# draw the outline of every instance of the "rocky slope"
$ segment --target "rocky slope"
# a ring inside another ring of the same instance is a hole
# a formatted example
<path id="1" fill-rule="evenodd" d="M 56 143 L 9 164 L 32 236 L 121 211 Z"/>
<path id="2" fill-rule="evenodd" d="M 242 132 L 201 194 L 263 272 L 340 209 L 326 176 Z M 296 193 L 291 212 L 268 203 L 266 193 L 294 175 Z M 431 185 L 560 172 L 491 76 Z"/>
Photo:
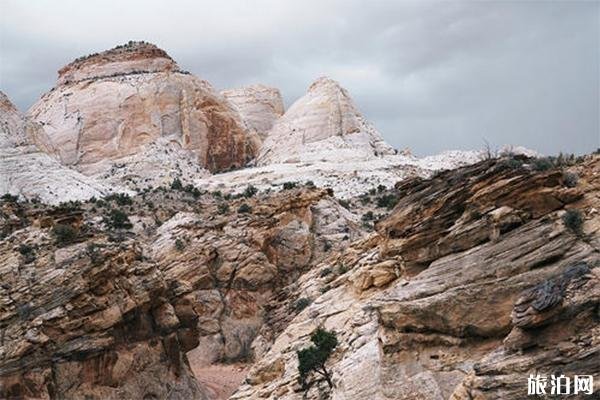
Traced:
<path id="1" fill-rule="evenodd" d="M 226 199 L 217 194 L 161 188 L 135 197 L 113 196 L 103 200 L 52 207 L 26 202 L 0 201 L 0 277 L 0 398 L 86 398 L 109 399 L 136 398 L 204 399 L 211 394 L 192 374 L 186 353 L 194 349 L 195 364 L 211 377 L 211 365 L 220 370 L 220 363 L 247 362 L 251 359 L 251 344 L 261 328 L 269 331 L 265 322 L 273 300 L 285 295 L 287 285 L 328 254 L 364 234 L 355 217 L 322 190 L 293 189 L 266 196 L 249 192 L 245 198 Z M 114 217 L 115 209 L 128 214 L 131 225 Z"/>
<path id="2" fill-rule="evenodd" d="M 248 135 L 238 114 L 229 103 L 216 93 L 208 83 L 180 70 L 176 63 L 162 50 L 153 45 L 142 42 L 130 42 L 129 44 L 76 60 L 60 70 L 57 86 L 43 96 L 28 112 L 29 117 L 41 125 L 43 134 L 36 135 L 37 144 L 49 153 L 57 155 L 63 164 L 75 167 L 85 173 L 99 172 L 96 164 L 135 155 L 161 137 L 194 154 L 199 165 L 211 171 L 220 171 L 243 166 L 255 155 L 257 142 Z"/>
<path id="3" fill-rule="evenodd" d="M 291 163 L 317 161 L 356 161 L 368 159 L 387 154 L 395 154 L 394 149 L 387 145 L 372 125 L 364 119 L 355 106 L 348 92 L 332 79 L 322 77 L 311 84 L 306 95 L 296 101 L 274 125 L 263 145 L 256 160 L 258 165 L 278 163 Z"/>
<path id="4" fill-rule="evenodd" d="M 38 200 L 52 204 L 60 202 L 66 199 L 79 200 L 110 193 L 109 188 L 77 172 L 63 166 L 56 160 L 39 150 L 32 142 L 30 138 L 39 128 L 36 124 L 26 120 L 24 116 L 17 110 L 4 93 L 0 92 L 0 172 L 0 194 L 9 194 Z"/>
<path id="5" fill-rule="evenodd" d="M 298 280 L 293 298 L 310 298 L 310 305 L 287 324 L 264 356 L 255 365 L 233 399 L 319 399 L 521 399 L 526 397 L 528 374 L 600 374 L 600 214 L 600 157 L 596 156 L 570 168 L 580 176 L 577 185 L 559 169 L 537 171 L 530 161 L 517 158 L 487 161 L 455 171 L 444 172 L 429 180 L 411 179 L 396 186 L 402 197 L 391 215 L 376 223 L 377 233 L 334 255 Z M 336 332 L 340 343 L 329 363 L 335 387 L 330 391 L 324 380 L 317 380 L 305 394 L 298 381 L 296 350 L 306 347 L 310 334 L 319 326 Z M 580 215 L 584 221 L 581 229 L 571 216 Z M 596 381 L 595 394 L 600 393 L 600 386 Z"/>

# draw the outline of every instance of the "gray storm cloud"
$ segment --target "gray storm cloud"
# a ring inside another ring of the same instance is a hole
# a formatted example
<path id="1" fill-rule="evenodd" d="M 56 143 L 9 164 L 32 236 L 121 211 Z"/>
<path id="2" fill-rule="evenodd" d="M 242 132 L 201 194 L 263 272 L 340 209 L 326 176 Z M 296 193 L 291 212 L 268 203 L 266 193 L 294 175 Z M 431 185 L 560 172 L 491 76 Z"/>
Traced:
<path id="1" fill-rule="evenodd" d="M 520 144 L 547 154 L 562 152 L 587 153 L 600 147 L 600 3 L 593 1 L 464 2 L 332 1 L 137 1 L 4 1 L 0 2 L 0 87 L 24 111 L 55 83 L 57 69 L 78 56 L 106 49 L 133 39 L 152 41 L 167 51 L 183 68 L 209 81 L 219 89 L 260 82 L 280 88 L 288 105 L 304 93 L 311 81 L 322 75 L 332 76 L 348 89 L 368 119 L 374 122 L 388 142 L 399 148 L 408 147 L 421 156 L 446 149 L 482 147 L 484 139 L 493 145 Z"/>

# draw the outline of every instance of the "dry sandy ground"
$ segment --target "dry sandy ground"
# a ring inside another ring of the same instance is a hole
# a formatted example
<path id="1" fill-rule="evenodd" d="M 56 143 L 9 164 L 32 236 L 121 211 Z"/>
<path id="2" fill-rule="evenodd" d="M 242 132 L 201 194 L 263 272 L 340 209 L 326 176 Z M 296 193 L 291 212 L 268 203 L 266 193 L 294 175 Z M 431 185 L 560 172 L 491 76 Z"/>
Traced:
<path id="1" fill-rule="evenodd" d="M 249 369 L 249 365 L 240 363 L 235 364 L 226 364 L 206 365 L 198 354 L 193 354 L 200 349 L 196 349 L 187 354 L 193 372 L 198 380 L 208 391 L 209 396 L 211 400 L 223 400 L 229 398 L 243 381 Z"/>

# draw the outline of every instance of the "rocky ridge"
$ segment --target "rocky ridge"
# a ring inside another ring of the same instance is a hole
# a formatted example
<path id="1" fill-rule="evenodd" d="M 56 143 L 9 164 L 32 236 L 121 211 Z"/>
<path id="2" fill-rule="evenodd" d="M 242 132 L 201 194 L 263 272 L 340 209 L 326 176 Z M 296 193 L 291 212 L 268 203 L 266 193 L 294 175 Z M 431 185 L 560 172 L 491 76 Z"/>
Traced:
<path id="1" fill-rule="evenodd" d="M 521 399 L 526 395 L 528 374 L 598 374 L 600 283 L 600 219 L 598 214 L 600 159 L 597 155 L 570 169 L 581 177 L 577 187 L 566 185 L 561 170 L 536 172 L 524 161 L 493 160 L 440 174 L 430 180 L 414 179 L 397 184 L 402 196 L 392 214 L 376 223 L 377 233 L 359 241 L 314 268 L 299 280 L 293 297 L 310 299 L 310 305 L 290 321 L 264 356 L 255 365 L 233 399 L 320 399 Z M 310 334 L 319 326 L 336 332 L 340 343 L 329 364 L 335 388 L 329 390 L 324 380 L 317 380 L 305 394 L 299 384 L 296 351 L 306 346 Z M 582 229 L 570 224 L 567 211 L 581 213 L 584 219 Z M 597 382 L 594 391 L 600 392 Z"/>

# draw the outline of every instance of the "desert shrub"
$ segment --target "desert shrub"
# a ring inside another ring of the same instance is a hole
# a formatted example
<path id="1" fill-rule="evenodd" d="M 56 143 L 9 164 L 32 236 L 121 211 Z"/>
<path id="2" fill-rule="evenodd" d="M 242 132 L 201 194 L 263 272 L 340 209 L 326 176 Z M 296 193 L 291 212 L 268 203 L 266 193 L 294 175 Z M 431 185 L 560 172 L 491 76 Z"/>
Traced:
<path id="1" fill-rule="evenodd" d="M 332 271 L 330 268 L 326 267 L 320 271 L 320 277 L 324 277 L 329 275 L 333 272 Z"/>
<path id="2" fill-rule="evenodd" d="M 370 190 L 369 188 L 368 194 L 371 195 L 375 195 L 377 191 L 376 188 L 371 188 Z"/>
<path id="3" fill-rule="evenodd" d="M 341 275 L 342 275 L 349 271 L 349 269 L 345 264 L 341 263 L 338 266 L 338 274 Z"/>
<path id="4" fill-rule="evenodd" d="M 563 172 L 563 181 L 565 186 L 571 188 L 577 186 L 579 178 L 577 174 L 572 172 Z"/>
<path id="5" fill-rule="evenodd" d="M 258 190 L 255 186 L 251 185 L 248 185 L 244 191 L 243 194 L 244 197 L 249 198 L 253 197 L 258 191 Z"/>
<path id="6" fill-rule="evenodd" d="M 381 193 L 385 192 L 386 188 L 387 190 L 386 186 L 380 184 L 380 185 L 377 186 L 377 192 Z"/>
<path id="7" fill-rule="evenodd" d="M 297 184 L 296 182 L 284 182 L 282 187 L 284 191 L 285 190 L 289 190 L 294 188 L 298 185 Z"/>
<path id="8" fill-rule="evenodd" d="M 308 298 L 302 297 L 304 298 L 300 298 L 295 301 L 293 306 L 295 311 L 297 312 L 301 312 L 303 310 L 311 304 L 311 300 Z"/>
<path id="9" fill-rule="evenodd" d="M 65 224 L 58 224 L 53 227 L 52 231 L 55 241 L 57 245 L 62 246 L 69 244 L 75 241 L 78 236 L 78 232 L 73 226 Z"/>
<path id="10" fill-rule="evenodd" d="M 217 212 L 220 214 L 224 214 L 228 212 L 229 210 L 230 209 L 228 204 L 224 202 L 217 204 Z"/>
<path id="11" fill-rule="evenodd" d="M 252 209 L 248 204 L 244 203 L 240 205 L 237 211 L 239 213 L 249 213 L 253 210 Z"/>
<path id="12" fill-rule="evenodd" d="M 172 182 L 170 187 L 171 187 L 172 190 L 181 190 L 183 189 L 183 185 L 180 179 L 179 178 L 175 178 Z"/>
<path id="13" fill-rule="evenodd" d="M 111 209 L 108 215 L 103 217 L 103 222 L 106 227 L 113 229 L 131 229 L 133 226 L 130 221 L 128 215 L 124 212 L 120 210 L 116 209 Z"/>
<path id="14" fill-rule="evenodd" d="M 581 233 L 583 225 L 584 220 L 583 215 L 580 210 L 574 209 L 568 209 L 562 218 L 564 225 L 571 230 L 576 233 Z"/>
<path id="15" fill-rule="evenodd" d="M 549 157 L 544 157 L 540 158 L 535 158 L 532 163 L 534 169 L 538 171 L 546 171 L 554 167 L 554 165 L 551 158 Z"/>
<path id="16" fill-rule="evenodd" d="M 300 383 L 305 391 L 311 386 L 313 382 L 308 382 L 308 378 L 315 372 L 325 378 L 330 388 L 334 387 L 333 386 L 330 373 L 326 367 L 326 363 L 335 348 L 339 344 L 335 332 L 326 330 L 319 327 L 315 332 L 312 333 L 310 339 L 313 344 L 308 348 L 297 351 L 298 363 L 298 370 L 300 374 Z"/>
<path id="17" fill-rule="evenodd" d="M 343 207 L 347 209 L 351 208 L 350 207 L 350 203 L 347 200 L 339 199 L 338 198 L 338 203 Z"/>
<path id="18" fill-rule="evenodd" d="M 312 180 L 310 180 L 305 183 L 305 185 L 306 187 L 311 188 L 315 188 L 316 186 Z"/>
<path id="19" fill-rule="evenodd" d="M 329 291 L 332 288 L 328 285 L 326 285 L 320 288 L 320 292 L 323 294 Z"/>
<path id="20" fill-rule="evenodd" d="M 18 201 L 18 196 L 9 194 L 10 193 L 7 193 L 0 197 L 0 199 L 1 199 L 6 202 L 10 202 L 15 203 Z"/>
<path id="21" fill-rule="evenodd" d="M 214 191 L 211 193 L 213 197 L 217 198 L 221 198 L 222 196 L 222 192 L 220 191 Z"/>
<path id="22" fill-rule="evenodd" d="M 186 192 L 190 194 L 195 198 L 197 199 L 198 198 L 201 196 L 201 191 L 197 188 L 191 184 L 188 184 L 182 189 Z"/>
<path id="23" fill-rule="evenodd" d="M 367 211 L 364 215 L 363 213 L 362 220 L 365 221 L 371 221 L 375 219 L 374 215 L 372 211 Z"/>
<path id="24" fill-rule="evenodd" d="M 105 198 L 106 201 L 113 201 L 117 204 L 121 206 L 127 205 L 131 205 L 133 202 L 130 196 L 124 193 L 115 193 L 107 196 Z"/>
<path id="25" fill-rule="evenodd" d="M 396 204 L 398 203 L 399 199 L 395 196 L 392 194 L 386 194 L 377 198 L 377 206 L 382 208 L 393 209 Z"/>
<path id="26" fill-rule="evenodd" d="M 510 156 L 505 159 L 501 161 L 500 165 L 506 168 L 511 169 L 518 169 L 522 167 L 523 163 L 523 161 L 519 159 Z"/>
<path id="27" fill-rule="evenodd" d="M 179 252 L 183 252 L 183 249 L 184 251 L 186 245 L 184 241 L 179 238 L 178 237 L 175 241 L 175 247 Z"/>
<path id="28" fill-rule="evenodd" d="M 20 244 L 18 248 L 19 253 L 23 256 L 25 263 L 29 263 L 35 260 L 35 252 L 33 247 L 29 245 L 25 244 Z"/>

